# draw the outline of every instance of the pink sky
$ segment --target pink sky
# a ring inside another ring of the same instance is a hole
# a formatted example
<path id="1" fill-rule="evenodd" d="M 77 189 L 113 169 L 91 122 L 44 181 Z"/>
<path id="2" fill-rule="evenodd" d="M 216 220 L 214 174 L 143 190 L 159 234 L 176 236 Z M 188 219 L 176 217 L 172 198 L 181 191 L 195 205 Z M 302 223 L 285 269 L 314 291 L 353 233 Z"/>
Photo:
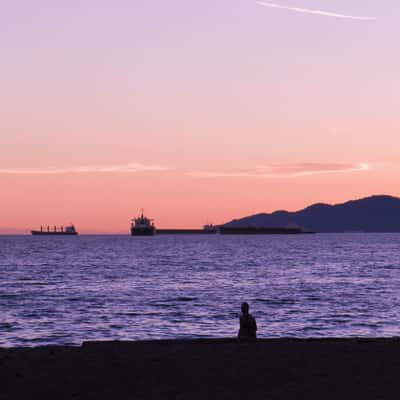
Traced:
<path id="1" fill-rule="evenodd" d="M 248 214 L 283 209 L 296 210 L 315 202 L 335 203 L 374 194 L 400 195 L 400 120 L 398 114 L 400 99 L 400 54 L 398 50 L 400 8 L 397 1 L 339 0 L 331 2 L 317 0 L 265 1 L 285 8 L 263 6 L 250 0 L 221 0 L 212 2 L 144 0 L 87 1 L 5 0 L 0 17 L 0 43 L 2 50 L 0 81 L 0 231 L 26 232 L 42 224 L 59 225 L 74 222 L 81 232 L 128 232 L 130 219 L 143 207 L 159 227 L 198 227 L 208 222 L 219 223 Z M 329 14 L 376 18 L 369 20 L 338 18 Z"/>

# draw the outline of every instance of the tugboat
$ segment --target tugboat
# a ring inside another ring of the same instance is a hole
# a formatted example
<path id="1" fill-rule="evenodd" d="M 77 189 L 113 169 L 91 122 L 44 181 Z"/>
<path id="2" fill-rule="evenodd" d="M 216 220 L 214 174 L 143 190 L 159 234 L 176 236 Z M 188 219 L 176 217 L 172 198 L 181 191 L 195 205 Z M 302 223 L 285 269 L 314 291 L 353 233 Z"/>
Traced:
<path id="1" fill-rule="evenodd" d="M 155 234 L 156 229 L 152 220 L 144 216 L 143 212 L 143 208 L 141 214 L 139 217 L 138 217 L 132 220 L 131 225 L 131 235 L 134 236 L 151 236 Z"/>
<path id="2" fill-rule="evenodd" d="M 43 229 L 43 226 L 40 227 L 40 230 L 32 230 L 31 233 L 33 235 L 58 235 L 56 236 L 63 235 L 78 235 L 78 233 L 75 228 L 72 224 L 70 226 L 66 226 L 64 230 L 64 228 L 65 227 L 61 226 L 59 231 L 55 225 L 53 230 L 50 229 L 50 226 L 47 226 L 47 230 Z"/>

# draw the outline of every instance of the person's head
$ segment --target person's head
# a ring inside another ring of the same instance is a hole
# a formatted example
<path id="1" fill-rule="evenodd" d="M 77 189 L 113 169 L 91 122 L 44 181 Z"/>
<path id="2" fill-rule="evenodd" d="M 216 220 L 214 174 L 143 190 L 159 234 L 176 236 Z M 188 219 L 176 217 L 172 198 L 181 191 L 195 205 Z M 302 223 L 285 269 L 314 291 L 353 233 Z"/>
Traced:
<path id="1" fill-rule="evenodd" d="M 249 304 L 247 302 L 243 302 L 241 306 L 241 310 L 243 314 L 248 314 L 249 312 Z"/>

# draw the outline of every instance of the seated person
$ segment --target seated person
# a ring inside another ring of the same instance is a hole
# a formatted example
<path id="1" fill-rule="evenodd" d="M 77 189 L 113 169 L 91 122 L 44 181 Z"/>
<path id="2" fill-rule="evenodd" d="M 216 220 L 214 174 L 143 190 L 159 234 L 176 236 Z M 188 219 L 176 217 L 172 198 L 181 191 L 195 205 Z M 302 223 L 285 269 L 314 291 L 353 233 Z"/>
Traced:
<path id="1" fill-rule="evenodd" d="M 241 309 L 242 313 L 240 317 L 240 325 L 239 336 L 238 334 L 239 339 L 243 339 L 256 338 L 257 326 L 255 318 L 249 313 L 249 304 L 245 302 L 241 304 Z"/>

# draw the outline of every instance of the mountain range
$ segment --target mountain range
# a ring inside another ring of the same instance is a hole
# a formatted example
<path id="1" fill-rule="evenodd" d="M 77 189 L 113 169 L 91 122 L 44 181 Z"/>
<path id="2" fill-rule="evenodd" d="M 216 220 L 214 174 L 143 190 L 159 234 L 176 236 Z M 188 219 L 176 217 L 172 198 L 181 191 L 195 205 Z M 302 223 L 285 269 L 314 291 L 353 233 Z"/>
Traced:
<path id="1" fill-rule="evenodd" d="M 262 213 L 233 220 L 223 226 L 236 227 L 264 227 L 277 226 L 282 227 L 291 224 L 295 224 L 307 230 L 318 232 L 350 232 L 354 231 L 371 232 L 400 232 L 400 198 L 386 195 L 377 195 L 333 205 L 321 203 L 314 204 L 302 210 L 294 212 L 282 211 L 276 211 L 272 213 Z"/>

